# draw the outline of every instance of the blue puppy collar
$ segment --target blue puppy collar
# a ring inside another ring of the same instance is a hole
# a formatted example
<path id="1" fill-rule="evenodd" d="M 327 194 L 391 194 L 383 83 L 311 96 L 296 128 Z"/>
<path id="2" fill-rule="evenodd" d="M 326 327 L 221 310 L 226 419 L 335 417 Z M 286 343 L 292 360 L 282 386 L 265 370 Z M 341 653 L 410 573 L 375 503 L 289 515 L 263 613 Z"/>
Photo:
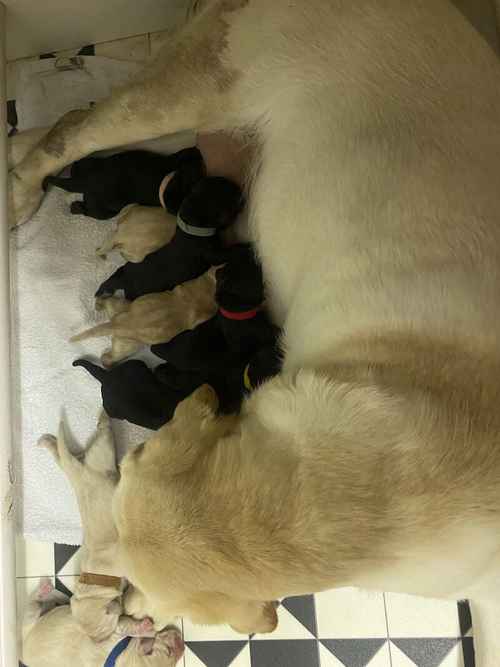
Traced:
<path id="1" fill-rule="evenodd" d="M 216 235 L 217 229 L 215 228 L 208 228 L 195 226 L 185 223 L 182 219 L 178 213 L 177 220 L 177 226 L 184 232 L 189 235 L 206 238 Z"/>
<path id="2" fill-rule="evenodd" d="M 125 637 L 114 647 L 108 656 L 105 662 L 103 667 L 115 667 L 117 660 L 120 656 L 128 647 L 132 638 L 130 637 Z"/>

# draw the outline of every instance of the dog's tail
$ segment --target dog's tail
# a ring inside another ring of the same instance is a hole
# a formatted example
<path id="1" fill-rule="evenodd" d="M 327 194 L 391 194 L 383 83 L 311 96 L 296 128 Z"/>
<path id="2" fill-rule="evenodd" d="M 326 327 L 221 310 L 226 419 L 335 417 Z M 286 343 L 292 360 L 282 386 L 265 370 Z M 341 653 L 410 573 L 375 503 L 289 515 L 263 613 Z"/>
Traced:
<path id="1" fill-rule="evenodd" d="M 85 331 L 70 338 L 70 342 L 77 342 L 92 338 L 98 337 L 102 337 L 110 335 L 113 333 L 113 327 L 111 322 L 107 322 L 96 326 Z"/>
<path id="2" fill-rule="evenodd" d="M 101 383 L 104 381 L 107 371 L 93 363 L 84 359 L 77 359 L 72 364 L 73 367 L 82 367 L 86 370 L 95 378 Z"/>

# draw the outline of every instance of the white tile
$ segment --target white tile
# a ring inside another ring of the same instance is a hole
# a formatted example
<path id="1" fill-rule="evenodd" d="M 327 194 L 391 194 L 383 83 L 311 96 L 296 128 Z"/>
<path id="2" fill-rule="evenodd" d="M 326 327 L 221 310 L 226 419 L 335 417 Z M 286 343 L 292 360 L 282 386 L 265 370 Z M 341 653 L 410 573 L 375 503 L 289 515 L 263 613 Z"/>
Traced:
<path id="1" fill-rule="evenodd" d="M 464 667 L 463 651 L 461 641 L 450 653 L 441 664 L 439 667 Z"/>
<path id="2" fill-rule="evenodd" d="M 389 650 L 389 642 L 386 642 L 369 662 L 366 667 L 391 667 L 391 658 Z"/>
<path id="3" fill-rule="evenodd" d="M 415 663 L 411 660 L 397 647 L 392 643 L 390 648 L 391 654 L 392 667 L 416 667 Z"/>
<path id="4" fill-rule="evenodd" d="M 231 662 L 230 667 L 251 667 L 251 660 L 250 647 L 248 644 L 235 659 Z"/>
<path id="5" fill-rule="evenodd" d="M 278 609 L 278 613 L 279 621 L 278 626 L 274 632 L 265 634 L 258 634 L 253 638 L 260 640 L 282 640 L 305 639 L 314 639 L 314 635 L 309 632 L 300 621 L 299 621 L 287 610 L 282 605 Z"/>
<path id="6" fill-rule="evenodd" d="M 80 575 L 81 571 L 80 564 L 81 566 L 81 559 L 82 551 L 80 548 L 67 562 L 57 575 L 58 577 L 70 575 Z"/>
<path id="7" fill-rule="evenodd" d="M 345 667 L 329 650 L 320 643 L 319 644 L 319 654 L 321 667 Z"/>
<path id="8" fill-rule="evenodd" d="M 316 607 L 318 627 L 318 637 L 323 638 L 375 638 L 387 636 L 387 631 L 383 595 L 379 593 L 360 591 L 356 589 L 346 588 L 316 594 Z"/>
<path id="9" fill-rule="evenodd" d="M 57 579 L 59 579 L 69 591 L 74 592 L 74 589 L 77 582 L 78 578 L 77 576 L 57 576 Z"/>
<path id="10" fill-rule="evenodd" d="M 185 641 L 243 641 L 247 639 L 247 636 L 237 633 L 228 626 L 219 626 L 197 625 L 194 624 L 185 617 L 183 620 L 184 635 Z"/>
<path id="11" fill-rule="evenodd" d="M 192 652 L 188 646 L 186 646 L 184 656 L 184 663 L 185 667 L 205 667 L 205 664 Z"/>
<path id="12" fill-rule="evenodd" d="M 389 633 L 390 637 L 460 637 L 460 629 L 456 602 L 429 599 L 397 594 L 386 594 L 387 613 Z"/>
<path id="13" fill-rule="evenodd" d="M 154 58 L 168 40 L 172 39 L 176 32 L 175 28 L 172 29 L 150 33 L 149 37 L 150 45 L 150 55 Z"/>
<path id="14" fill-rule="evenodd" d="M 31 540 L 25 540 L 20 535 L 16 539 L 16 576 L 21 577 L 33 577 L 52 576 L 54 573 L 54 548 L 52 543 L 43 542 L 39 542 Z"/>
<path id="15" fill-rule="evenodd" d="M 145 62 L 149 56 L 149 37 L 146 33 L 128 38 L 95 44 L 95 55 L 120 60 L 139 62 Z"/>

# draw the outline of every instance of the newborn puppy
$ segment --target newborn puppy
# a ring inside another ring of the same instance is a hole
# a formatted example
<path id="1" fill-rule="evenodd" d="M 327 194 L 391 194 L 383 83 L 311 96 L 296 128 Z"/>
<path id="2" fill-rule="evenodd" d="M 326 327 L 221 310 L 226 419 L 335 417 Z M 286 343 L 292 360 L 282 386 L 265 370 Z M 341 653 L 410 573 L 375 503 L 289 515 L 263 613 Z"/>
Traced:
<path id="1" fill-rule="evenodd" d="M 128 263 L 119 268 L 112 276 L 102 283 L 96 293 L 96 297 L 110 296 L 122 288 L 127 300 L 133 300 L 145 294 L 165 291 L 205 273 L 214 263 L 213 258 L 222 248 L 218 232 L 234 222 L 243 205 L 242 193 L 239 187 L 226 179 L 217 177 L 207 177 L 199 182 L 183 202 L 178 214 L 176 231 L 171 242 L 148 256 L 138 264 Z"/>
<path id="2" fill-rule="evenodd" d="M 133 262 L 141 262 L 149 254 L 157 250 L 170 242 L 174 235 L 176 227 L 176 218 L 161 207 L 153 207 L 131 204 L 123 209 L 116 220 L 117 228 L 102 246 L 97 249 L 96 254 L 104 259 L 113 250 L 118 250 L 126 261 Z"/>
<path id="3" fill-rule="evenodd" d="M 224 251 L 227 263 L 216 271 L 216 301 L 219 309 L 215 316 L 199 325 L 193 330 L 183 332 L 169 342 L 152 346 L 150 351 L 184 372 L 199 374 L 200 384 L 210 383 L 217 391 L 222 412 L 232 411 L 239 405 L 243 392 L 244 370 L 259 350 L 268 349 L 267 358 L 269 369 L 260 360 L 260 366 L 266 378 L 273 374 L 273 369 L 279 366 L 279 355 L 277 341 L 280 330 L 273 325 L 261 307 L 264 297 L 264 289 L 261 268 L 256 260 L 251 246 L 242 244 Z"/>
<path id="4" fill-rule="evenodd" d="M 112 347 L 101 358 L 103 365 L 109 366 L 134 354 L 144 345 L 149 345 L 168 340 L 180 332 L 196 326 L 201 322 L 212 316 L 216 309 L 215 302 L 215 268 L 201 276 L 178 286 L 174 290 L 156 294 L 146 295 L 132 302 L 116 297 L 96 300 L 97 310 L 105 310 L 110 321 L 92 328 L 71 338 L 72 342 L 108 335 L 112 337 Z"/>
<path id="5" fill-rule="evenodd" d="M 82 574 L 71 599 L 71 608 L 75 623 L 92 639 L 97 642 L 104 640 L 117 631 L 120 623 L 127 623 L 127 632 L 137 635 L 151 634 L 153 626 L 149 618 L 141 622 L 123 617 L 121 597 L 127 583 L 121 575 L 117 559 L 117 534 L 112 515 L 111 504 L 119 476 L 116 464 L 114 440 L 108 416 L 103 412 L 99 420 L 95 435 L 83 457 L 77 458 L 68 449 L 62 424 L 57 438 L 47 434 L 39 440 L 39 445 L 48 449 L 67 477 L 76 495 L 83 527 L 83 544 L 81 548 L 81 562 Z"/>
<path id="6" fill-rule="evenodd" d="M 23 629 L 23 638 L 22 661 L 30 667 L 101 667 L 114 664 L 118 667 L 174 667 L 183 656 L 184 646 L 181 634 L 176 628 L 169 627 L 149 638 L 131 638 L 128 629 L 129 622 L 122 623 L 106 640 L 95 642 L 85 633 L 77 622 L 66 597 L 54 589 L 49 580 L 42 580 L 38 589 L 32 596 L 28 606 Z M 116 662 L 107 662 L 113 652 L 116 656 Z"/>
<path id="7" fill-rule="evenodd" d="M 156 378 L 173 391 L 182 393 L 187 397 L 204 384 L 210 384 L 217 394 L 219 401 L 218 412 L 222 414 L 229 414 L 239 412 L 243 398 L 267 380 L 281 372 L 282 362 L 282 355 L 277 339 L 275 342 L 260 349 L 250 360 L 247 364 L 235 362 L 234 365 L 218 367 L 215 371 L 202 372 L 192 371 L 179 371 L 170 363 L 160 365 L 155 370 Z"/>
<path id="8" fill-rule="evenodd" d="M 169 201 L 169 191 L 174 202 L 180 200 L 180 191 L 184 197 L 199 179 L 203 177 L 205 171 L 202 157 L 198 149 L 193 147 L 168 156 L 144 151 L 127 151 L 103 158 L 90 157 L 81 159 L 71 166 L 71 178 L 62 178 L 48 175 L 44 182 L 44 188 L 52 184 L 69 192 L 83 193 L 83 201 L 72 202 L 71 207 L 72 214 L 84 215 L 98 219 L 108 219 L 115 216 L 128 204 L 135 203 L 147 206 L 160 206 L 159 190 L 163 180 L 167 174 L 187 169 L 187 173 L 183 176 L 179 174 L 174 183 L 170 183 L 165 194 L 165 201 Z"/>
<path id="9" fill-rule="evenodd" d="M 114 367 L 110 370 L 106 370 L 84 359 L 80 359 L 73 362 L 73 366 L 85 368 L 89 373 L 101 383 L 101 391 L 104 410 L 110 417 L 127 421 L 149 429 L 156 430 L 172 418 L 177 404 L 188 396 L 193 389 L 189 389 L 185 392 L 161 382 L 144 362 L 137 360 L 130 360 Z"/>

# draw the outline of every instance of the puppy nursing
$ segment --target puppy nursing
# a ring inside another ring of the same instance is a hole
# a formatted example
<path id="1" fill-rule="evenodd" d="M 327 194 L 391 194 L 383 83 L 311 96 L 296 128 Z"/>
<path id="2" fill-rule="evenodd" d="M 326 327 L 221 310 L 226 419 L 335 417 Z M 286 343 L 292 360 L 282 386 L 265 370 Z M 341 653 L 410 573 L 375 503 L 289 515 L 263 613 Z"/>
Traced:
<path id="1" fill-rule="evenodd" d="M 170 242 L 175 232 L 176 218 L 160 207 L 150 207 L 131 204 L 123 209 L 117 219 L 117 229 L 102 246 L 96 250 L 96 254 L 104 259 L 112 250 L 118 250 L 124 259 L 129 262 L 142 262 L 147 255 L 157 250 Z"/>
<path id="2" fill-rule="evenodd" d="M 499 354 L 500 198 L 500 66 L 495 55 L 447 0 L 418 1 L 366 0 L 362 3 L 319 0 L 297 3 L 280 0 L 207 0 L 185 32 L 165 48 L 150 76 L 87 111 L 68 114 L 11 173 L 12 216 L 18 224 L 28 220 L 41 201 L 43 179 L 90 151 L 192 128 L 230 132 L 250 129 L 259 145 L 249 195 L 252 227 L 267 286 L 266 301 L 273 319 L 283 325 L 284 370 L 245 400 L 240 415 L 218 416 L 215 395 L 205 386 L 178 405 L 173 419 L 125 459 L 112 503 L 121 563 L 139 598 L 163 614 L 182 613 L 201 623 L 227 623 L 243 633 L 272 631 L 277 622 L 273 599 L 347 585 L 424 595 L 471 599 L 478 667 L 498 667 L 500 651 L 500 412 Z M 153 342 L 135 308 L 145 296 L 133 302 L 107 301 L 119 311 L 111 322 L 83 335 L 119 333 L 121 344 L 105 361 L 125 358 L 142 341 Z M 174 306 L 162 331 L 163 343 L 185 328 L 186 317 L 174 290 L 163 304 Z"/>

